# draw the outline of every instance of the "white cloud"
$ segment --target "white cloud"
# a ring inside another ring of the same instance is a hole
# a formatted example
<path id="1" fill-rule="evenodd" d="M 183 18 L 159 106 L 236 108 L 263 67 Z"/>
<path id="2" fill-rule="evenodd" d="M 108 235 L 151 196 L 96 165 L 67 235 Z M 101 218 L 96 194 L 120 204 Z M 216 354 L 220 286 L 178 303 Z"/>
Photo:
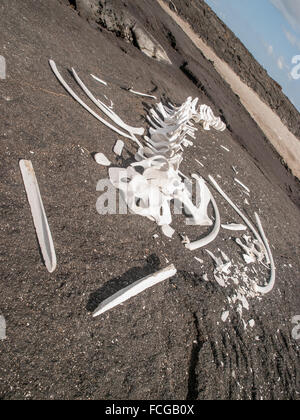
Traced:
<path id="1" fill-rule="evenodd" d="M 300 50 L 300 39 L 289 31 L 284 28 L 283 30 L 285 35 L 287 39 L 290 43 L 292 45 L 296 47 Z"/>
<path id="2" fill-rule="evenodd" d="M 295 30 L 300 31 L 300 1 L 298 0 L 270 0 L 273 5 L 281 12 L 286 19 L 292 26 Z"/>
<path id="3" fill-rule="evenodd" d="M 267 48 L 268 53 L 271 57 L 273 55 L 274 49 L 272 45 L 268 45 Z"/>
<path id="4" fill-rule="evenodd" d="M 285 61 L 285 60 L 283 56 L 279 56 L 281 57 L 278 57 L 276 61 L 277 65 L 277 67 L 281 70 L 288 70 L 286 71 L 290 72 L 290 67 Z"/>
<path id="5" fill-rule="evenodd" d="M 284 67 L 284 59 L 282 56 L 278 58 L 277 61 L 277 65 L 280 70 L 282 70 Z"/>

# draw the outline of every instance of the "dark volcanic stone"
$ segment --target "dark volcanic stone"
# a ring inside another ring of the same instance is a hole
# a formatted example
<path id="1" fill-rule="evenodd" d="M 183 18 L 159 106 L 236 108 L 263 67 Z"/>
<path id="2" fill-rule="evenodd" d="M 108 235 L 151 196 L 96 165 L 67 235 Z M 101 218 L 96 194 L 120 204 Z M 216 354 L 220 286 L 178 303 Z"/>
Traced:
<path id="1" fill-rule="evenodd" d="M 171 64 L 171 63 L 166 53 L 161 45 L 157 41 L 143 26 L 136 18 L 129 13 L 125 2 L 121 2 L 120 0 L 75 0 L 75 5 L 79 15 L 87 20 L 93 25 L 98 25 L 104 28 L 138 47 L 141 51 L 149 57 Z"/>

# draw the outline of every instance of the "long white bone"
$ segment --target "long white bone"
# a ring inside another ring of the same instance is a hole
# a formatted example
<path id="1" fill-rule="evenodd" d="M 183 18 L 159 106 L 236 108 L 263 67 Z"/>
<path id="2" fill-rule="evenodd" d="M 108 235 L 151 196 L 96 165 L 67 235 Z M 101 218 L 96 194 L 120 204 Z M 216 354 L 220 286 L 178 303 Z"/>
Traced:
<path id="1" fill-rule="evenodd" d="M 156 100 L 158 98 L 155 96 L 151 95 L 135 91 L 133 89 L 129 89 L 129 93 L 130 92 L 134 94 L 139 96 L 151 98 Z"/>
<path id="2" fill-rule="evenodd" d="M 256 291 L 260 293 L 265 294 L 269 293 L 273 288 L 275 284 L 276 278 L 276 270 L 274 261 L 270 247 L 262 226 L 260 219 L 256 212 L 255 215 L 259 230 L 260 235 L 248 219 L 234 204 L 226 194 L 222 190 L 217 183 L 213 178 L 214 177 L 209 176 L 209 178 L 212 183 L 217 190 L 225 199 L 235 210 L 240 216 L 254 234 L 256 238 L 263 248 L 267 259 L 270 264 L 271 268 L 271 273 L 269 282 L 268 286 L 264 287 L 259 287 L 261 286 L 256 285 Z"/>
<path id="3" fill-rule="evenodd" d="M 250 193 L 250 189 L 246 186 L 240 181 L 236 178 L 234 178 L 234 181 L 244 188 L 248 193 Z"/>
<path id="4" fill-rule="evenodd" d="M 231 200 L 214 179 L 213 177 L 209 175 L 209 179 L 212 184 L 215 188 L 231 206 L 244 221 L 248 227 L 253 233 L 258 241 L 264 246 L 265 251 L 267 250 L 266 249 L 261 238 L 259 234 L 253 225 L 249 220 Z"/>
<path id="5" fill-rule="evenodd" d="M 21 160 L 19 164 L 23 179 L 24 184 L 31 210 L 33 220 L 41 250 L 47 270 L 52 273 L 56 270 L 57 261 L 53 241 L 47 218 L 41 196 L 38 184 L 31 161 Z"/>
<path id="6" fill-rule="evenodd" d="M 137 139 L 132 135 L 130 135 L 120 130 L 102 118 L 87 105 L 83 102 L 80 98 L 65 81 L 60 74 L 54 61 L 49 59 L 49 63 L 55 75 L 59 81 L 62 85 L 73 98 L 84 108 L 92 115 L 106 126 L 120 135 L 124 137 L 134 141 L 137 142 Z M 138 144 L 140 144 L 139 141 Z"/>
<path id="7" fill-rule="evenodd" d="M 91 77 L 95 79 L 97 81 L 106 86 L 108 85 L 107 82 L 104 81 L 100 79 L 92 74 L 91 73 Z"/>
<path id="8" fill-rule="evenodd" d="M 75 79 L 79 85 L 86 94 L 98 108 L 102 110 L 109 118 L 123 129 L 127 130 L 130 134 L 143 135 L 144 133 L 144 128 L 138 128 L 132 127 L 123 122 L 123 121 L 118 115 L 103 103 L 99 100 L 97 100 L 87 87 L 84 84 L 74 69 L 72 67 L 72 72 Z"/>
<path id="9" fill-rule="evenodd" d="M 243 231 L 247 230 L 247 227 L 245 225 L 239 224 L 223 224 L 221 225 L 223 229 L 234 231 Z"/>
<path id="10" fill-rule="evenodd" d="M 113 308 L 123 303 L 133 297 L 141 293 L 147 289 L 161 282 L 174 276 L 177 271 L 173 264 L 164 269 L 157 272 L 149 276 L 143 278 L 130 285 L 116 293 L 112 296 L 107 299 L 100 304 L 93 314 L 93 317 L 96 317 Z"/>

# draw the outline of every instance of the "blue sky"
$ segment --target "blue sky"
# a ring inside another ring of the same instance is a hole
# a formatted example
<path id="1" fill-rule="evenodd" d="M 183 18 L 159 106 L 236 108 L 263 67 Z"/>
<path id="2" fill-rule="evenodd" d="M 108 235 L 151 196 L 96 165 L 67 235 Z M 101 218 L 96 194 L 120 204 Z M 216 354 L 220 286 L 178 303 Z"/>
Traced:
<path id="1" fill-rule="evenodd" d="M 300 66 L 296 67 L 300 61 L 300 0 L 204 0 L 236 35 L 244 44 L 263 67 L 268 71 L 269 75 L 279 83 L 282 87 L 284 92 L 294 104 L 300 113 Z"/>

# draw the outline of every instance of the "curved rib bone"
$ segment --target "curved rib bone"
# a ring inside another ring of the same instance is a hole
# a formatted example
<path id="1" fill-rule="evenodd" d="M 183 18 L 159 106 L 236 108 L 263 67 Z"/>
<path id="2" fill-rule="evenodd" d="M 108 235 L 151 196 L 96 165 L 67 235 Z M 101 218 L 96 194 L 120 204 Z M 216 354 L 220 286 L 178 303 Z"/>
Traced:
<path id="1" fill-rule="evenodd" d="M 260 245 L 261 244 L 267 259 L 271 266 L 271 273 L 269 283 L 267 287 L 261 287 L 257 285 L 255 287 L 256 291 L 260 293 L 265 294 L 269 293 L 273 288 L 275 284 L 276 276 L 276 269 L 274 261 L 270 247 L 262 226 L 260 219 L 256 212 L 255 215 L 259 230 L 260 235 L 248 219 L 234 204 L 226 194 L 222 190 L 217 183 L 213 178 L 214 177 L 209 176 L 209 178 L 212 183 L 217 190 L 223 197 L 234 209 L 240 216 L 251 230 L 254 234 Z"/>
<path id="2" fill-rule="evenodd" d="M 60 74 L 54 61 L 49 59 L 49 63 L 55 75 L 59 81 L 62 85 L 73 98 L 82 106 L 92 115 L 106 126 L 120 135 L 124 137 L 139 143 L 135 137 L 124 132 L 115 127 L 111 124 L 102 118 L 96 113 L 87 105 L 82 101 L 79 97 L 65 81 Z"/>
<path id="3" fill-rule="evenodd" d="M 190 250 L 193 251 L 200 248 L 205 246 L 214 241 L 218 235 L 220 230 L 221 224 L 220 214 L 215 200 L 213 196 L 211 194 L 211 201 L 214 209 L 215 215 L 215 223 L 214 227 L 212 231 L 209 235 L 202 239 L 189 243 L 186 244 L 185 247 Z"/>
<path id="4" fill-rule="evenodd" d="M 268 285 L 265 287 L 261 287 L 257 285 L 255 287 L 256 291 L 263 294 L 267 294 L 267 293 L 271 292 L 274 287 L 276 279 L 276 269 L 272 253 L 267 239 L 265 234 L 259 217 L 257 213 L 255 213 L 255 215 L 258 227 L 265 247 L 267 251 L 268 255 L 270 261 L 271 269 L 270 279 Z"/>
<path id="5" fill-rule="evenodd" d="M 239 209 L 221 188 L 211 175 L 209 175 L 209 179 L 212 184 L 215 188 L 231 206 L 244 221 L 249 228 L 253 233 L 258 241 L 262 244 L 265 250 L 266 255 L 267 251 L 261 238 L 259 234 L 255 228 L 249 220 Z"/>
<path id="6" fill-rule="evenodd" d="M 127 130 L 130 134 L 143 135 L 144 133 L 144 128 L 138 128 L 132 127 L 126 124 L 118 115 L 99 100 L 98 101 L 85 85 L 79 77 L 74 69 L 72 67 L 72 72 L 75 79 L 79 85 L 86 94 L 98 108 L 102 110 L 109 118 L 123 129 Z"/>

